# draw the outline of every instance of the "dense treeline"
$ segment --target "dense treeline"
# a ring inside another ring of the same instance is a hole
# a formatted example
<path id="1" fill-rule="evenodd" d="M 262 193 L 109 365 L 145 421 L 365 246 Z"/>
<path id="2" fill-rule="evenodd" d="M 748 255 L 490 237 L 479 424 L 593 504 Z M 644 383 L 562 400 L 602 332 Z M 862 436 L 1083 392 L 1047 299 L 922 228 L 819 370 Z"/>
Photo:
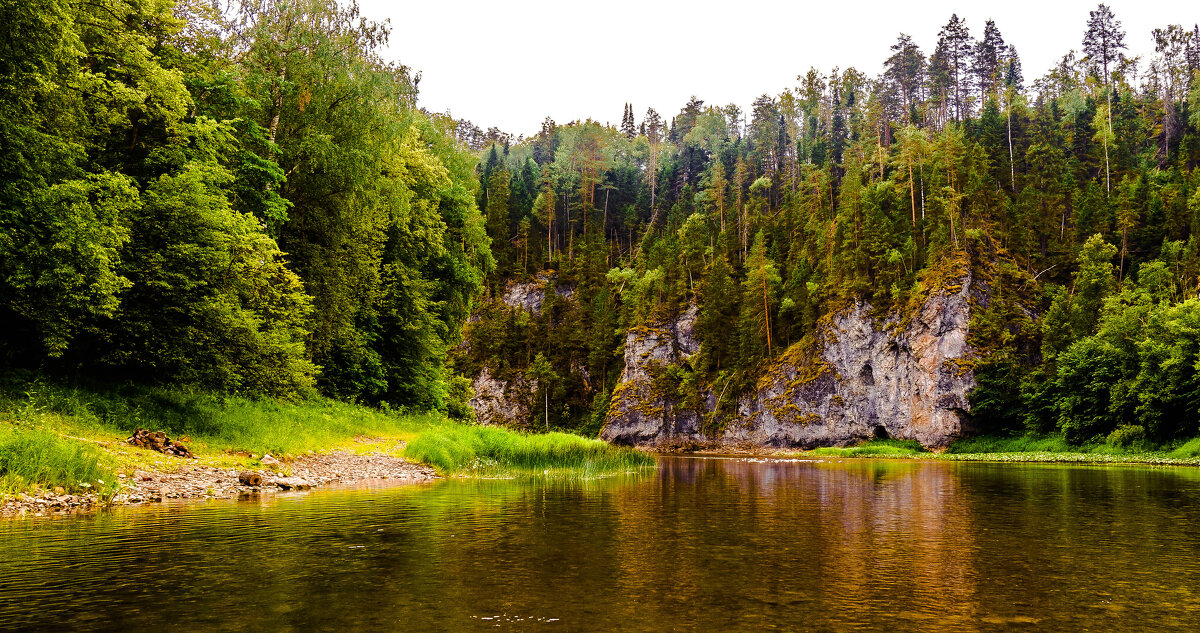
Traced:
<path id="1" fill-rule="evenodd" d="M 820 317 L 863 298 L 880 313 L 907 305 L 967 263 L 992 299 L 975 314 L 976 421 L 989 431 L 1061 431 L 1076 442 L 1110 434 L 1166 440 L 1200 433 L 1200 382 L 1197 344 L 1200 304 L 1200 29 L 1172 25 L 1153 31 L 1157 50 L 1148 57 L 1128 57 L 1121 23 L 1101 4 L 1081 26 L 1081 44 L 1039 79 L 1028 81 L 1018 55 L 991 20 L 976 34 L 956 15 L 942 28 L 934 51 L 924 51 L 902 34 L 877 78 L 855 69 L 806 72 L 794 89 L 757 98 L 749 111 L 691 100 L 669 120 L 650 108 L 640 120 L 628 104 L 618 127 L 587 120 L 558 125 L 550 119 L 528 140 L 459 121 L 455 134 L 480 150 L 478 205 L 483 211 L 497 266 L 487 285 L 497 298 L 507 282 L 553 268 L 557 274 L 543 312 L 532 316 L 494 302 L 469 332 L 457 366 L 470 373 L 486 363 L 501 374 L 533 377 L 555 397 L 537 400 L 533 419 L 595 430 L 620 371 L 621 329 L 670 317 L 691 302 L 699 306 L 700 357 L 689 366 L 667 370 L 660 380 L 687 400 L 704 389 L 733 394 L 751 385 L 763 363 L 813 334 Z"/>
<path id="2" fill-rule="evenodd" d="M 901 34 L 876 78 L 855 69 L 809 70 L 791 90 L 757 98 L 748 111 L 691 100 L 670 118 L 627 105 L 618 126 L 549 120 L 529 139 L 423 112 L 416 105 L 419 76 L 380 57 L 389 27 L 361 17 L 354 3 L 172 0 L 0 0 L 0 365 L 76 378 L 188 384 L 220 392 L 292 396 L 320 393 L 347 400 L 460 411 L 467 390 L 449 368 L 470 374 L 486 363 L 501 375 L 537 379 L 536 417 L 566 428 L 597 430 L 619 374 L 623 330 L 699 306 L 700 357 L 655 379 L 691 404 L 706 389 L 732 396 L 751 386 L 763 364 L 808 341 L 822 317 L 860 299 L 881 313 L 910 306 L 967 264 L 991 297 L 975 314 L 976 419 L 989 430 L 1059 431 L 1074 442 L 1104 436 L 1165 440 L 1200 433 L 1200 171 L 1200 29 L 1171 25 L 1154 31 L 1154 54 L 1130 58 L 1119 20 L 1103 4 L 1082 23 L 1080 44 L 1041 78 L 1028 81 L 1018 55 L 991 20 L 978 33 L 953 15 L 929 52 Z M 516 279 L 544 282 L 552 290 L 536 315 L 487 302 L 467 329 L 470 343 L 452 352 L 481 291 L 495 298 Z"/>
<path id="3" fill-rule="evenodd" d="M 360 17 L 356 5 L 319 0 L 279 3 L 245 0 L 227 6 L 195 0 L 1 0 L 0 10 L 0 365 L 81 378 L 183 383 L 223 392 L 301 397 L 318 391 L 347 400 L 444 409 L 462 400 L 446 370 L 446 357 L 493 262 L 476 200 L 475 157 L 453 139 L 450 120 L 416 110 L 417 76 L 379 57 L 389 27 Z"/>

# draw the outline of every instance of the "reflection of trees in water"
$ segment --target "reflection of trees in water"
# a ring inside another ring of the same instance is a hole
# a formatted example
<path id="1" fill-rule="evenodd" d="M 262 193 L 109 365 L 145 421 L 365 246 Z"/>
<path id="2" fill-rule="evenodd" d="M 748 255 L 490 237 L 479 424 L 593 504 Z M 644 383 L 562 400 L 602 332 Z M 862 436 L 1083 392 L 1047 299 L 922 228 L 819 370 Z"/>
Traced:
<path id="1" fill-rule="evenodd" d="M 914 462 L 902 463 L 870 462 L 829 463 L 679 458 L 664 460 L 657 480 L 617 491 L 621 535 L 617 553 L 621 567 L 619 594 L 646 596 L 639 608 L 670 618 L 698 618 L 698 605 L 725 604 L 725 610 L 703 609 L 706 626 L 794 623 L 881 622 L 891 618 L 967 623 L 979 611 L 974 598 L 971 556 L 973 545 L 969 504 L 960 496 L 952 465 Z M 886 614 L 870 612 L 881 605 L 894 605 L 898 611 Z"/>
<path id="2" fill-rule="evenodd" d="M 161 631 L 166 620 L 178 630 L 402 630 L 456 631 L 495 627 L 476 619 L 483 615 L 561 618 L 564 630 L 914 630 L 997 630 L 1036 619 L 1038 630 L 1111 630 L 1114 619 L 1132 631 L 1151 621 L 1155 630 L 1191 630 L 1200 608 L 1200 470 L 1067 467 L 926 462 L 776 462 L 668 458 L 655 475 L 584 482 L 444 481 L 430 487 L 316 493 L 248 502 L 127 509 L 78 521 L 0 524 L 0 560 L 4 560 L 5 582 L 0 584 L 0 623 L 30 630 L 104 629 Z M 515 631 L 531 628 L 509 620 Z"/>

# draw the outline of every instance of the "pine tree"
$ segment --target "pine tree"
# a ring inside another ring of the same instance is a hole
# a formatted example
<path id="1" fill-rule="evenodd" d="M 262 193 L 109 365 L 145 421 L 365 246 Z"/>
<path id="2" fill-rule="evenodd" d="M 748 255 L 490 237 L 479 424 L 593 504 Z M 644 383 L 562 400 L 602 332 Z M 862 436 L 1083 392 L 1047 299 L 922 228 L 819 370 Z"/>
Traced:
<path id="1" fill-rule="evenodd" d="M 970 112 L 970 97 L 966 90 L 966 80 L 974 47 L 965 21 L 953 13 L 950 20 L 939 33 L 938 49 L 944 49 L 945 59 L 954 90 L 954 119 L 961 122 Z"/>
<path id="2" fill-rule="evenodd" d="M 653 108 L 649 108 L 642 124 L 650 146 L 647 168 L 647 177 L 651 195 L 651 208 L 653 212 L 653 217 L 657 219 L 657 208 L 656 201 L 658 166 L 658 159 L 661 146 L 664 139 L 664 128 L 662 118 Z M 655 221 L 651 220 L 649 227 L 653 227 Z"/>
<path id="3" fill-rule="evenodd" d="M 732 278 L 732 270 L 725 255 L 717 254 L 706 271 L 700 285 L 700 304 L 701 308 L 696 325 L 696 333 L 703 354 L 702 363 L 709 369 L 719 371 L 732 363 L 737 340 L 729 334 L 730 324 L 736 322 L 738 314 L 738 288 Z"/>
<path id="4" fill-rule="evenodd" d="M 1003 79 L 1004 63 L 1008 56 L 1008 48 L 999 30 L 993 20 L 987 20 L 981 41 L 976 44 L 972 70 L 975 75 L 982 99 L 997 98 L 998 91 Z"/>
<path id="5" fill-rule="evenodd" d="M 1099 4 L 1097 10 L 1089 12 L 1088 29 L 1084 34 L 1083 43 L 1085 60 L 1094 70 L 1099 70 L 1101 78 L 1106 89 L 1108 132 L 1104 135 L 1105 169 L 1106 191 L 1111 192 L 1111 172 L 1109 150 L 1107 139 L 1112 136 L 1111 130 L 1112 126 L 1111 114 L 1112 102 L 1111 69 L 1123 59 L 1124 39 L 1125 34 L 1119 21 L 1115 17 L 1107 5 Z"/>
<path id="6" fill-rule="evenodd" d="M 773 352 L 772 339 L 772 311 L 778 307 L 776 297 L 781 280 L 776 266 L 767 253 L 766 241 L 763 232 L 759 231 L 756 236 L 745 265 L 746 277 L 742 283 L 741 310 L 739 321 L 739 334 L 741 361 L 746 363 L 770 356 Z"/>
<path id="7" fill-rule="evenodd" d="M 920 91 L 924 77 L 925 56 L 907 34 L 902 33 L 890 48 L 893 54 L 885 63 L 884 77 L 889 84 L 890 89 L 900 94 L 903 110 L 902 120 L 906 123 L 911 123 L 916 102 L 920 99 Z"/>
<path id="8" fill-rule="evenodd" d="M 1085 60 L 1095 71 L 1099 71 L 1099 76 L 1106 87 L 1111 85 L 1111 71 L 1123 58 L 1122 50 L 1126 48 L 1124 41 L 1125 34 L 1120 21 L 1116 19 L 1110 8 L 1104 4 L 1099 4 L 1096 10 L 1089 12 L 1088 27 L 1083 39 L 1083 49 Z"/>

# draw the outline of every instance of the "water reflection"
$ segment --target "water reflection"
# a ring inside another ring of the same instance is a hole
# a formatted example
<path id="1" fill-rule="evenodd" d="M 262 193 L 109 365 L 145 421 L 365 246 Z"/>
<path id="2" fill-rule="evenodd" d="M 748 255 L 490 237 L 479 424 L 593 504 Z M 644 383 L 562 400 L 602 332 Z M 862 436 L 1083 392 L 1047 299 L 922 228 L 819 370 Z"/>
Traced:
<path id="1" fill-rule="evenodd" d="M 790 630 L 1000 631 L 1028 625 L 1037 630 L 1163 630 L 1193 630 L 1200 613 L 1200 517 L 1200 473 L 1189 469 L 1110 468 L 864 461 L 833 462 L 671 458 L 655 474 L 589 482 L 444 481 L 429 486 L 328 490 L 281 498 L 120 510 L 80 520 L 0 522 L 0 630 L 227 631 L 352 630 L 378 631 L 555 630 L 569 631 Z"/>

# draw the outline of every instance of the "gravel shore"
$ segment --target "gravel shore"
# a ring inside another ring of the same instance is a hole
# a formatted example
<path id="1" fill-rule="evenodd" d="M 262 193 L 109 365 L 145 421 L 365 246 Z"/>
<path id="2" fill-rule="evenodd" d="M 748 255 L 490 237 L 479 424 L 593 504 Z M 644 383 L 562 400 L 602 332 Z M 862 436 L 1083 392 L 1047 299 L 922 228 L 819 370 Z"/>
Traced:
<path id="1" fill-rule="evenodd" d="M 121 489 L 108 503 L 115 505 L 136 505 L 174 499 L 205 498 L 236 498 L 241 495 L 268 494 L 288 490 L 300 490 L 333 483 L 348 483 L 364 480 L 393 480 L 400 484 L 428 482 L 438 477 L 432 468 L 380 453 L 360 454 L 342 451 L 303 455 L 284 463 L 268 457 L 262 459 L 271 466 L 251 471 L 205 466 L 189 466 L 173 472 L 135 471 L 132 476 L 120 475 Z M 59 489 L 43 491 L 35 495 L 22 494 L 6 500 L 0 508 L 0 516 L 50 516 L 76 513 L 101 508 L 105 505 L 95 494 L 71 495 Z M 256 472 L 263 478 L 258 486 L 243 485 L 239 480 L 239 473 Z"/>

